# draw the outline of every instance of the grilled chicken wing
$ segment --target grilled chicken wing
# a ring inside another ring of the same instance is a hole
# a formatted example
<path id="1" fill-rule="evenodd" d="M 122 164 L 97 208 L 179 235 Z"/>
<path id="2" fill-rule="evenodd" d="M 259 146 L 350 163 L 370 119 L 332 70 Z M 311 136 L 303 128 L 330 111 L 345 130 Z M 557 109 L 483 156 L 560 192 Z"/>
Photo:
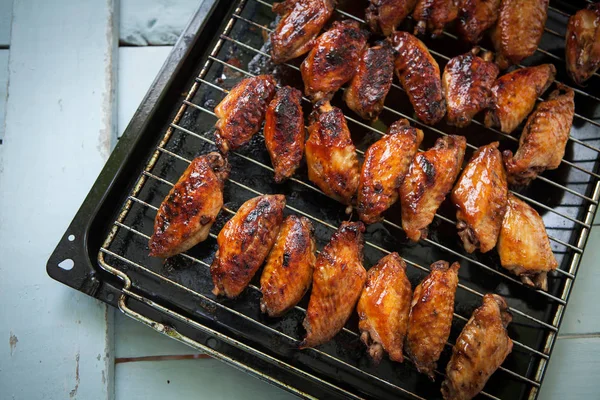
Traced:
<path id="1" fill-rule="evenodd" d="M 478 149 L 464 169 L 452 193 L 451 199 L 457 209 L 457 229 L 466 251 L 470 253 L 479 248 L 482 253 L 487 252 L 495 247 L 506 210 L 508 191 L 506 173 L 503 166 L 501 153 L 498 149 L 499 142 L 494 142 Z"/>
<path id="2" fill-rule="evenodd" d="M 367 274 L 362 264 L 363 260 L 363 234 L 365 227 L 361 222 L 343 222 L 329 242 L 318 256 L 313 277 L 313 287 L 303 326 L 307 330 L 307 335 L 300 345 L 300 348 L 314 347 L 326 342 L 335 336 L 343 327 L 354 309 L 365 283 Z"/>
<path id="3" fill-rule="evenodd" d="M 309 51 L 315 45 L 315 39 L 325 24 L 330 18 L 334 10 L 335 0 L 285 0 L 280 3 L 274 3 L 273 7 L 273 11 L 282 16 L 280 21 L 275 29 L 270 36 L 272 46 L 271 53 L 272 59 L 274 63 L 283 63 L 300 56 Z"/>
<path id="4" fill-rule="evenodd" d="M 567 69 L 571 77 L 577 84 L 581 85 L 594 74 L 600 66 L 600 3 L 588 5 L 588 9 L 580 10 L 574 15 L 570 17 L 567 28 L 566 41 L 566 61 Z"/>
<path id="5" fill-rule="evenodd" d="M 319 187 L 325 194 L 346 205 L 350 205 L 358 187 L 360 174 L 358 158 L 356 154 L 356 149 L 351 139 L 345 118 L 340 108 L 333 107 L 328 103 L 324 103 L 311 116 L 314 120 L 309 127 L 309 138 L 306 144 L 306 157 L 309 179 Z"/>
<path id="6" fill-rule="evenodd" d="M 470 52 L 453 58 L 446 65 L 442 79 L 447 107 L 447 114 L 446 118 L 449 125 L 464 127 L 470 124 L 474 116 L 482 110 L 488 107 L 491 97 L 491 91 L 499 72 L 498 68 L 491 60 L 493 55 L 489 52 L 484 53 L 482 58 L 477 56 L 480 48 L 476 47 Z"/>
<path id="7" fill-rule="evenodd" d="M 247 143 L 260 128 L 268 105 L 275 93 L 276 83 L 272 75 L 260 75 L 255 77 L 246 78 L 233 87 L 229 93 L 217 106 L 214 110 L 216 115 L 219 119 L 216 124 L 215 136 L 217 145 L 222 153 L 226 153 L 230 150 L 236 149 Z"/>
<path id="8" fill-rule="evenodd" d="M 424 35 L 427 30 L 432 31 L 432 37 L 437 37 L 441 35 L 445 26 L 449 23 L 453 21 L 458 17 L 459 5 L 459 0 L 419 0 L 413 13 L 413 18 L 417 23 L 414 30 L 415 35 Z"/>
<path id="9" fill-rule="evenodd" d="M 536 109 L 530 116 L 521 135 L 519 148 L 514 156 L 510 150 L 505 150 L 503 154 L 508 175 L 508 182 L 514 185 L 527 185 L 542 172 L 547 169 L 557 169 L 564 155 L 565 149 L 569 136 L 574 114 L 574 93 L 571 89 L 561 85 L 558 89 L 551 93 L 548 100 L 539 104 Z"/>
<path id="10" fill-rule="evenodd" d="M 521 278 L 523 283 L 547 291 L 547 272 L 556 269 L 558 265 L 551 248 L 543 220 L 535 210 L 527 204 L 513 195 L 509 193 L 507 208 L 497 245 L 497 248 L 502 266 Z"/>
<path id="11" fill-rule="evenodd" d="M 443 94 L 439 67 L 423 42 L 407 32 L 395 32 L 391 37 L 391 42 L 394 48 L 398 53 L 395 60 L 395 72 L 402 86 L 407 93 L 418 118 L 430 125 L 437 123 L 444 117 L 446 106 Z"/>
<path id="12" fill-rule="evenodd" d="M 330 100 L 336 91 L 353 77 L 359 64 L 361 56 L 367 44 L 367 33 L 361 29 L 359 23 L 353 20 L 346 20 L 341 22 L 334 22 L 333 27 L 321 35 L 316 41 L 315 45 L 301 65 L 301 73 L 305 88 L 305 93 L 315 103 Z"/>
<path id="13" fill-rule="evenodd" d="M 290 214 L 284 221 L 275 244 L 268 257 L 261 278 L 261 291 L 263 295 L 260 305 L 261 311 L 272 317 L 280 316 L 298 303 L 302 298 L 310 286 L 316 261 L 315 252 L 316 247 L 313 235 L 313 227 L 310 221 L 305 217 L 298 217 Z"/>
<path id="14" fill-rule="evenodd" d="M 235 298 L 243 291 L 264 261 L 276 240 L 283 218 L 283 209 L 285 205 L 285 197 L 281 195 L 264 195 L 246 201 L 237 212 L 224 226 L 217 237 L 218 249 L 210 269 L 214 285 L 213 294 L 218 295 L 224 295 L 230 298 Z"/>
<path id="15" fill-rule="evenodd" d="M 498 78 L 492 89 L 492 94 L 490 103 L 490 107 L 486 114 L 485 121 L 486 127 L 498 126 L 503 133 L 511 133 L 527 116 L 533 110 L 537 98 L 550 86 L 554 79 L 556 72 L 556 68 L 550 64 L 544 64 L 538 66 L 518 69 Z"/>
<path id="16" fill-rule="evenodd" d="M 449 135 L 438 139 L 433 148 L 421 153 L 417 153 L 399 190 L 401 205 L 402 226 L 408 238 L 415 242 L 427 236 L 427 227 L 432 221 L 437 210 L 450 190 L 460 171 L 466 146 L 466 139 L 462 136 Z"/>
<path id="17" fill-rule="evenodd" d="M 463 0 L 459 10 L 458 27 L 458 32 L 462 39 L 472 44 L 478 43 L 482 38 L 485 31 L 494 26 L 497 20 L 499 14 L 500 6 L 502 0 Z"/>
<path id="18" fill-rule="evenodd" d="M 373 32 L 382 34 L 385 36 L 389 36 L 413 10 L 418 0 L 370 0 L 370 5 L 365 11 L 366 19 L 368 24 Z"/>
<path id="19" fill-rule="evenodd" d="M 357 208 L 360 219 L 367 224 L 375 223 L 382 219 L 382 214 L 398 200 L 398 190 L 423 139 L 423 132 L 419 129 L 410 126 L 407 120 L 403 119 L 392 123 L 386 135 L 369 147 L 366 153 L 361 173 L 358 190 L 358 204 Z"/>
<path id="20" fill-rule="evenodd" d="M 185 251 L 207 238 L 211 227 L 223 205 L 223 184 L 229 173 L 229 166 L 226 160 L 220 154 L 213 152 L 194 159 L 162 202 L 155 217 L 154 232 L 149 242 L 150 256 L 166 258 Z"/>
<path id="21" fill-rule="evenodd" d="M 301 103 L 302 94 L 299 90 L 286 86 L 278 90 L 275 96 L 269 105 L 266 113 L 264 131 L 265 143 L 270 156 L 275 173 L 275 181 L 279 183 L 292 176 L 298 167 L 303 157 L 305 142 L 305 131 L 304 118 Z"/>
<path id="22" fill-rule="evenodd" d="M 385 99 L 392 85 L 394 70 L 394 61 L 392 49 L 386 44 L 372 47 L 366 50 L 363 54 L 356 72 L 350 84 L 344 93 L 344 99 L 348 107 L 364 119 L 371 120 L 376 119 L 383 108 Z"/>
<path id="23" fill-rule="evenodd" d="M 368 271 L 366 284 L 360 297 L 357 307 L 359 318 L 359 329 L 361 333 L 361 339 L 368 348 L 369 355 L 377 365 L 381 360 L 385 349 L 392 361 L 403 362 L 403 345 L 408 326 L 409 315 L 412 292 L 411 285 L 405 273 L 406 264 L 397 253 L 391 253 L 383 258 Z"/>
<path id="24" fill-rule="evenodd" d="M 467 400 L 476 396 L 484 387 L 489 378 L 503 362 L 512 350 L 513 343 L 509 337 L 506 328 L 512 319 L 505 301 L 501 296 L 494 294 L 486 294 L 483 298 L 483 304 L 475 310 L 459 336 L 446 369 L 447 376 L 441 387 L 442 395 L 445 400 Z"/>
<path id="25" fill-rule="evenodd" d="M 536 50 L 543 34 L 547 16 L 547 12 L 549 0 L 502 0 L 500 7 L 500 11 L 496 25 L 491 35 L 496 51 L 496 62 L 501 69 L 505 69 L 512 65 L 517 64 L 524 59 L 532 55 Z"/>
<path id="26" fill-rule="evenodd" d="M 458 283 L 458 272 L 460 265 L 456 262 L 450 267 L 446 261 L 437 261 L 431 265 L 431 272 L 415 289 L 411 305 L 408 334 L 406 340 L 406 352 L 413 360 L 419 372 L 426 374 L 433 381 L 434 373 L 438 360 L 450 334 L 454 310 L 454 304 L 455 294 Z"/>

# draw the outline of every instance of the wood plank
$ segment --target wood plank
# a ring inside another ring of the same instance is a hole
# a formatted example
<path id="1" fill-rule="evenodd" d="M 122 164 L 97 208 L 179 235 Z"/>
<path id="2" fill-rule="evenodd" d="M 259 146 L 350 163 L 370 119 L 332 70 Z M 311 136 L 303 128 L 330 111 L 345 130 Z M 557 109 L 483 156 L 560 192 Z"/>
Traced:
<path id="1" fill-rule="evenodd" d="M 0 46 L 10 46 L 11 27 L 13 11 L 13 0 L 0 0 Z"/>

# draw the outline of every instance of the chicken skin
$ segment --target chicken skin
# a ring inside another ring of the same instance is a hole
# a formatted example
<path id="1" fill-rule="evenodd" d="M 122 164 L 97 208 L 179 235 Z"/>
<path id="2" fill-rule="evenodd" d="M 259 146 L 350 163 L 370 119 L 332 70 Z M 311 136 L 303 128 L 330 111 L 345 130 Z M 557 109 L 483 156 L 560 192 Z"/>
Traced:
<path id="1" fill-rule="evenodd" d="M 464 169 L 452 193 L 451 198 L 453 203 L 457 209 L 457 224 L 458 234 L 466 251 L 471 254 L 477 247 L 483 254 L 494 248 L 497 242 L 506 209 L 508 197 L 508 190 L 506 174 L 503 166 L 501 153 L 498 149 L 499 142 L 493 142 L 478 149 Z"/>
<path id="2" fill-rule="evenodd" d="M 254 77 L 246 78 L 233 87 L 226 97 L 214 109 L 216 115 L 219 119 L 216 124 L 215 140 L 220 151 L 225 154 L 230 150 L 234 150 L 249 142 L 253 135 L 258 132 L 264 119 L 267 107 L 269 103 L 275 94 L 276 83 L 272 75 L 261 75 Z"/>
<path id="3" fill-rule="evenodd" d="M 162 202 L 155 217 L 154 232 L 149 242 L 150 256 L 163 258 L 167 258 L 185 251 L 206 239 L 209 233 L 210 229 L 223 205 L 223 187 L 229 173 L 229 164 L 220 154 L 213 152 L 194 159 Z"/>
<path id="4" fill-rule="evenodd" d="M 478 43 L 482 38 L 485 31 L 494 26 L 498 18 L 500 6 L 502 0 L 463 0 L 460 7 L 457 30 L 462 39 L 469 43 L 474 44 Z"/>
<path id="5" fill-rule="evenodd" d="M 507 208 L 497 245 L 497 248 L 502 266 L 516 275 L 526 284 L 547 291 L 547 272 L 555 269 L 559 266 L 553 254 L 543 221 L 537 212 L 527 204 L 513 195 L 509 193 Z"/>
<path id="6" fill-rule="evenodd" d="M 317 258 L 315 270 L 313 276 L 313 286 L 305 318 L 303 325 L 307 332 L 305 339 L 300 343 L 300 348 L 315 347 L 328 341 L 340 331 L 352 313 L 365 284 L 367 273 L 363 266 L 363 247 L 364 243 L 363 234 L 365 227 L 361 222 L 343 222 L 327 244 Z"/>
<path id="7" fill-rule="evenodd" d="M 427 237 L 427 227 L 432 222 L 437 210 L 451 189 L 460 171 L 464 156 L 466 145 L 466 139 L 462 136 L 449 135 L 438 139 L 433 147 L 425 152 L 417 153 L 399 190 L 401 208 L 402 226 L 408 238 L 415 242 Z"/>
<path id="8" fill-rule="evenodd" d="M 275 242 L 283 219 L 283 211 L 286 202 L 284 195 L 264 195 L 246 201 L 238 210 L 236 214 L 224 225 L 217 238 L 218 248 L 210 270 L 214 285 L 213 294 L 218 295 L 224 295 L 230 298 L 235 298 L 243 291 L 266 258 Z"/>
<path id="9" fill-rule="evenodd" d="M 574 113 L 574 91 L 562 85 L 558 89 L 551 93 L 548 100 L 540 103 L 528 119 L 519 141 L 520 145 L 514 157 L 510 150 L 505 150 L 503 154 L 510 184 L 518 186 L 527 185 L 541 173 L 545 170 L 558 168 L 564 155 L 572 124 Z"/>
<path id="10" fill-rule="evenodd" d="M 380 362 L 385 350 L 392 361 L 403 362 L 403 345 L 408 327 L 409 315 L 412 292 L 411 285 L 405 273 L 406 264 L 397 253 L 391 253 L 383 258 L 368 271 L 366 284 L 360 297 L 357 307 L 359 318 L 359 329 L 361 333 L 361 339 L 368 348 L 368 352 L 376 365 Z"/>
<path id="11" fill-rule="evenodd" d="M 299 90 L 286 86 L 279 89 L 267 108 L 264 129 L 265 143 L 270 156 L 275 173 L 275 182 L 280 183 L 292 176 L 300 164 L 304 153 L 305 139 L 305 132 L 304 117 L 301 105 L 302 94 Z"/>
<path id="12" fill-rule="evenodd" d="M 437 366 L 437 362 L 442 352 L 450 334 L 454 310 L 455 293 L 458 283 L 458 272 L 460 265 L 456 262 L 450 267 L 447 261 L 437 261 L 431 265 L 431 272 L 415 289 L 412 301 L 409 322 L 409 327 L 405 345 L 407 354 L 411 357 L 419 372 L 428 375 L 429 379 L 434 380 L 434 371 Z"/>
<path id="13" fill-rule="evenodd" d="M 340 109 L 324 103 L 310 116 L 314 120 L 309 127 L 309 138 L 306 143 L 306 157 L 309 179 L 314 183 L 328 196 L 346 205 L 350 205 L 358 187 L 360 174 L 359 163 L 355 147 L 351 139 L 350 133 L 344 115 Z"/>
<path id="14" fill-rule="evenodd" d="M 330 18 L 334 10 L 335 0 L 285 0 L 282 2 L 273 4 L 273 11 L 282 17 L 277 26 L 270 36 L 272 46 L 271 55 L 273 62 L 279 64 L 298 57 L 309 51 L 315 45 L 315 39 L 325 24 Z"/>
<path id="15" fill-rule="evenodd" d="M 418 118 L 427 124 L 432 125 L 440 121 L 446 112 L 446 106 L 443 94 L 439 66 L 424 44 L 414 36 L 406 32 L 395 32 L 391 37 L 391 41 L 394 48 L 398 53 L 395 60 L 395 72 L 401 84 L 408 96 Z"/>
<path id="16" fill-rule="evenodd" d="M 537 98 L 544 93 L 554 80 L 556 69 L 552 64 L 544 64 L 538 66 L 519 69 L 513 71 L 498 78 L 493 86 L 489 110 L 486 112 L 485 123 L 485 127 L 500 127 L 500 130 L 505 133 L 511 133 L 530 113 L 533 109 Z"/>
<path id="17" fill-rule="evenodd" d="M 433 38 L 437 37 L 441 35 L 446 25 L 453 21 L 458 17 L 459 5 L 460 0 L 419 0 L 413 12 L 413 18 L 417 23 L 414 30 L 414 35 L 424 35 L 427 30 L 431 31 Z"/>
<path id="18" fill-rule="evenodd" d="M 340 87 L 352 79 L 357 69 L 363 52 L 367 44 L 368 33 L 360 29 L 359 22 L 352 20 L 345 20 L 341 22 L 334 22 L 332 28 L 318 37 L 314 46 L 301 65 L 301 73 L 305 88 L 305 93 L 315 104 L 324 101 L 329 101 Z"/>
<path id="19" fill-rule="evenodd" d="M 595 73 L 600 66 L 600 3 L 588 5 L 588 9 L 580 10 L 574 15 L 570 17 L 567 28 L 566 41 L 566 63 L 567 69 L 572 79 L 580 86 Z"/>
<path id="20" fill-rule="evenodd" d="M 471 52 L 453 58 L 446 65 L 442 79 L 447 107 L 446 119 L 448 124 L 459 127 L 464 127 L 470 124 L 474 116 L 482 110 L 488 107 L 491 97 L 491 91 L 499 72 L 498 68 L 491 60 L 493 55 L 489 52 L 485 52 L 482 57 L 478 57 L 479 48 L 475 47 Z"/>
<path id="21" fill-rule="evenodd" d="M 413 10 L 418 0 L 370 0 L 370 4 L 365 12 L 367 22 L 373 32 L 388 36 L 392 33 Z"/>
<path id="22" fill-rule="evenodd" d="M 357 208 L 360 219 L 367 224 L 375 223 L 383 219 L 382 214 L 398 200 L 398 190 L 423 139 L 423 132 L 419 129 L 410 126 L 407 120 L 403 119 L 392 123 L 386 135 L 369 147 L 366 153 L 361 173 L 358 190 L 358 203 Z"/>
<path id="23" fill-rule="evenodd" d="M 267 259 L 261 278 L 261 291 L 263 295 L 260 305 L 261 311 L 272 317 L 280 316 L 293 307 L 300 301 L 310 286 L 316 261 L 315 253 L 316 247 L 313 235 L 313 226 L 307 218 L 290 215 L 284 221 L 276 241 Z"/>
<path id="24" fill-rule="evenodd" d="M 483 298 L 483 304 L 475 310 L 459 336 L 446 369 L 447 376 L 442 385 L 441 390 L 444 400 L 467 400 L 476 396 L 484 387 L 489 378 L 505 360 L 512 350 L 513 342 L 509 337 L 506 328 L 512 319 L 505 301 L 501 296 L 494 294 L 486 294 Z"/>
<path id="25" fill-rule="evenodd" d="M 374 120 L 381 112 L 384 106 L 385 99 L 392 85 L 394 70 L 394 60 L 392 48 L 387 44 L 372 47 L 366 50 L 363 54 L 356 72 L 350 84 L 344 93 L 344 99 L 348 107 L 364 119 L 369 120 Z"/>

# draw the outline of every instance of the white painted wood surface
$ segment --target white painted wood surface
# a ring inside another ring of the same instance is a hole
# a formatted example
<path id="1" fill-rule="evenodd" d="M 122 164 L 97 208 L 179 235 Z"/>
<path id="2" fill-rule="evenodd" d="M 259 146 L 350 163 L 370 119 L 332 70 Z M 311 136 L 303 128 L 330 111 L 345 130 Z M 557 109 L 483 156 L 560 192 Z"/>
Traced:
<path id="1" fill-rule="evenodd" d="M 13 4 L 13 0 L 0 0 L 0 46 L 4 47 L 10 45 L 10 39 L 11 25 Z"/>

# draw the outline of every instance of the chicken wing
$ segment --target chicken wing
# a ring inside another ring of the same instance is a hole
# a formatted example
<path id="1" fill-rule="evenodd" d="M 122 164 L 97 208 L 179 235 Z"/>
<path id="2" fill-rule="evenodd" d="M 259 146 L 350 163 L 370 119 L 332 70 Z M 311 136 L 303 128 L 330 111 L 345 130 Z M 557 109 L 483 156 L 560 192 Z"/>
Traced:
<path id="1" fill-rule="evenodd" d="M 358 203 L 357 208 L 360 219 L 365 223 L 370 224 L 380 221 L 383 213 L 398 200 L 398 190 L 423 139 L 423 132 L 419 129 L 410 126 L 407 120 L 403 119 L 392 123 L 386 135 L 369 147 L 366 153 L 361 173 L 358 190 Z"/>
<path id="2" fill-rule="evenodd" d="M 501 153 L 498 149 L 499 142 L 493 142 L 478 149 L 464 169 L 451 195 L 451 199 L 457 209 L 457 224 L 458 234 L 466 251 L 471 253 L 478 248 L 483 253 L 487 252 L 495 247 L 506 210 L 508 191 L 506 173 L 503 166 Z"/>
<path id="3" fill-rule="evenodd" d="M 552 64 L 544 64 L 537 66 L 518 69 L 498 78 L 492 89 L 490 105 L 485 117 L 485 123 L 486 127 L 500 127 L 500 130 L 505 133 L 511 133 L 529 114 L 533 110 L 536 100 L 551 84 L 554 80 L 556 69 Z"/>
<path id="4" fill-rule="evenodd" d="M 407 354 L 411 357 L 419 372 L 426 374 L 430 379 L 434 381 L 434 371 L 437 366 L 437 362 L 441 354 L 450 334 L 454 310 L 454 304 L 455 294 L 458 283 L 458 272 L 460 265 L 456 262 L 450 267 L 447 261 L 437 261 L 431 265 L 431 272 L 415 289 L 411 305 L 408 332 L 405 345 Z"/>
<path id="5" fill-rule="evenodd" d="M 497 20 L 499 14 L 500 6 L 502 0 L 463 0 L 459 10 L 458 25 L 457 30 L 462 39 L 472 44 L 478 43 L 482 38 L 485 31 L 494 26 Z"/>
<path id="6" fill-rule="evenodd" d="M 528 119 L 519 141 L 519 148 L 514 156 L 510 150 L 505 150 L 503 154 L 510 184 L 519 186 L 528 184 L 546 169 L 557 169 L 564 155 L 572 124 L 574 113 L 574 92 L 569 88 L 561 85 L 558 89 L 551 93 L 548 100 L 540 103 Z"/>
<path id="7" fill-rule="evenodd" d="M 307 332 L 305 339 L 300 343 L 300 348 L 314 347 L 329 341 L 342 329 L 354 309 L 365 283 L 367 274 L 362 264 L 363 260 L 363 233 L 366 227 L 360 222 L 343 222 L 327 244 L 317 258 L 315 270 L 313 276 L 313 286 L 312 291 L 303 325 Z"/>
<path id="8" fill-rule="evenodd" d="M 218 249 L 210 269 L 214 285 L 213 294 L 218 295 L 224 295 L 230 298 L 235 298 L 243 291 L 266 258 L 275 242 L 283 219 L 283 209 L 286 203 L 284 195 L 264 195 L 246 201 L 237 212 L 224 226 L 217 237 Z"/>
<path id="9" fill-rule="evenodd" d="M 408 238 L 415 242 L 427 237 L 427 227 L 432 222 L 436 212 L 450 190 L 460 171 L 466 146 L 466 139 L 462 136 L 449 135 L 438 139 L 433 148 L 421 153 L 417 153 L 399 190 L 401 208 L 402 226 Z"/>
<path id="10" fill-rule="evenodd" d="M 305 88 L 305 93 L 315 103 L 330 100 L 338 89 L 353 77 L 359 64 L 363 52 L 366 47 L 368 35 L 365 31 L 361 30 L 359 23 L 353 20 L 345 20 L 341 22 L 334 22 L 333 27 L 318 37 L 314 46 L 301 65 L 301 73 Z"/>
<path id="11" fill-rule="evenodd" d="M 229 173 L 229 164 L 220 154 L 213 152 L 194 159 L 162 202 L 155 217 L 154 232 L 149 242 L 150 256 L 156 257 L 167 258 L 187 250 L 206 239 L 209 233 L 210 229 L 223 205 L 223 187 Z"/>
<path id="12" fill-rule="evenodd" d="M 271 53 L 272 59 L 274 63 L 282 63 L 298 57 L 309 51 L 315 45 L 315 39 L 325 24 L 330 18 L 334 10 L 335 0 L 284 0 L 282 3 L 273 3 L 273 11 L 282 16 L 277 26 L 270 36 L 272 46 Z"/>
<path id="13" fill-rule="evenodd" d="M 580 10 L 574 15 L 570 17 L 567 28 L 566 41 L 566 63 L 568 72 L 574 81 L 580 86 L 595 73 L 600 66 L 600 3 L 588 5 L 588 9 Z"/>
<path id="14" fill-rule="evenodd" d="M 558 265 L 551 248 L 543 220 L 535 210 L 523 201 L 509 193 L 507 208 L 498 241 L 497 248 L 502 266 L 516 275 L 526 284 L 547 291 L 547 272 L 556 269 Z"/>
<path id="15" fill-rule="evenodd" d="M 370 0 L 370 4 L 365 12 L 367 22 L 373 32 L 381 34 L 385 36 L 389 36 L 413 10 L 418 0 Z"/>
<path id="16" fill-rule="evenodd" d="M 447 376 L 442 385 L 441 390 L 444 400 L 467 400 L 476 396 L 484 387 L 489 378 L 503 362 L 512 350 L 513 342 L 509 337 L 506 328 L 512 319 L 505 301 L 501 296 L 494 294 L 485 294 L 482 306 L 475 310 L 459 336 L 446 369 Z"/>
<path id="17" fill-rule="evenodd" d="M 364 119 L 373 120 L 379 115 L 383 108 L 385 99 L 392 85 L 394 70 L 394 63 L 393 52 L 387 43 L 385 44 L 372 47 L 366 50 L 362 56 L 357 71 L 348 87 L 344 93 L 344 99 L 348 107 Z"/>
<path id="18" fill-rule="evenodd" d="M 392 361 L 403 362 L 403 344 L 407 332 L 412 291 L 410 282 L 405 274 L 406 264 L 397 253 L 391 253 L 383 258 L 368 271 L 366 284 L 360 297 L 357 307 L 359 318 L 359 329 L 361 333 L 361 339 L 368 348 L 368 352 L 376 365 L 380 362 L 385 350 Z"/>
<path id="19" fill-rule="evenodd" d="M 319 187 L 325 194 L 346 205 L 350 205 L 358 187 L 360 174 L 358 157 L 348 129 L 344 115 L 340 109 L 325 103 L 318 108 L 310 117 L 315 120 L 309 126 L 309 138 L 306 144 L 306 157 L 309 179 Z"/>
<path id="20" fill-rule="evenodd" d="M 458 17 L 459 5 L 459 0 L 419 0 L 413 12 L 413 18 L 417 23 L 414 30 L 414 35 L 424 35 L 428 29 L 432 33 L 432 37 L 437 37 L 441 35 L 446 25 L 453 21 Z"/>
<path id="21" fill-rule="evenodd" d="M 482 57 L 477 57 L 480 48 L 476 47 L 470 52 L 453 58 L 446 65 L 442 79 L 447 107 L 447 124 L 459 127 L 464 127 L 470 124 L 474 116 L 482 110 L 488 107 L 491 97 L 491 91 L 499 72 L 498 68 L 491 60 L 493 55 L 489 52 L 485 52 Z"/>
<path id="22" fill-rule="evenodd" d="M 225 154 L 230 150 L 234 150 L 247 143 L 260 128 L 268 105 L 275 93 L 276 83 L 272 75 L 260 75 L 255 77 L 246 78 L 233 87 L 229 93 L 214 109 L 216 115 L 219 119 L 216 124 L 215 140 L 220 151 Z"/>
<path id="23" fill-rule="evenodd" d="M 302 298 L 310 286 L 316 261 L 315 252 L 316 248 L 313 233 L 313 226 L 307 218 L 290 215 L 284 221 L 275 244 L 268 257 L 261 278 L 261 291 L 263 295 L 260 305 L 261 311 L 272 317 L 280 316 L 298 303 Z"/>
<path id="24" fill-rule="evenodd" d="M 402 86 L 407 93 L 418 118 L 427 124 L 432 125 L 440 121 L 445 114 L 446 106 L 443 94 L 439 66 L 422 41 L 407 32 L 396 32 L 390 37 L 394 48 L 398 53 L 395 60 L 395 72 Z"/>
<path id="25" fill-rule="evenodd" d="M 292 176 L 300 164 L 304 153 L 305 139 L 305 132 L 304 117 L 301 105 L 302 94 L 299 90 L 286 86 L 278 90 L 275 96 L 269 105 L 266 113 L 264 131 L 265 143 L 270 156 L 275 173 L 275 181 L 279 183 Z"/>

